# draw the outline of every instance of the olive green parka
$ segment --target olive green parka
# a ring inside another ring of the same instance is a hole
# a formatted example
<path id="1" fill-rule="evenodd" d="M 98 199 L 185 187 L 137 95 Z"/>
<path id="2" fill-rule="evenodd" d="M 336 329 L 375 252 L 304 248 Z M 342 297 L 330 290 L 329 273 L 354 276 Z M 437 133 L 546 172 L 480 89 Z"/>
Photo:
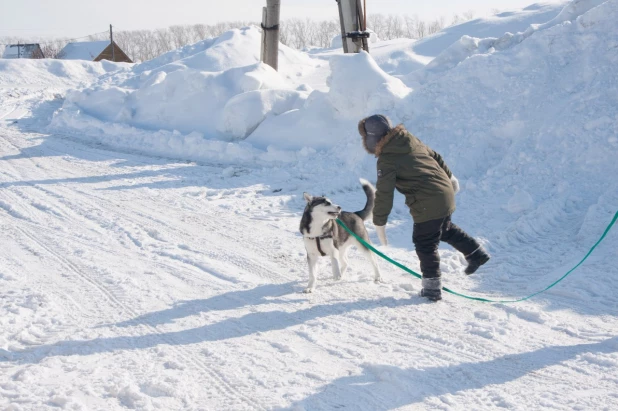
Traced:
<path id="1" fill-rule="evenodd" d="M 394 189 L 405 195 L 405 202 L 409 209 L 415 223 L 420 223 L 449 216 L 455 211 L 455 193 L 450 179 L 452 174 L 441 156 L 408 132 L 402 124 L 394 128 L 378 142 L 373 153 L 368 150 L 363 120 L 359 126 L 365 149 L 369 152 L 378 158 L 377 165 L 378 177 L 376 187 L 377 191 L 373 213 L 373 221 L 376 226 L 382 226 L 386 224 L 393 205 Z"/>

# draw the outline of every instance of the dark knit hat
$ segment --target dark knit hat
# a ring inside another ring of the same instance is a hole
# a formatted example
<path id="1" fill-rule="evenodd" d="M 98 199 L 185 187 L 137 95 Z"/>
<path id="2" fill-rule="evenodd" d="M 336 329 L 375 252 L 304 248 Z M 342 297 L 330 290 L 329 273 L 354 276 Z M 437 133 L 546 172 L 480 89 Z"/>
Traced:
<path id="1" fill-rule="evenodd" d="M 375 153 L 376 144 L 393 128 L 389 118 L 380 114 L 376 114 L 362 120 L 359 124 L 359 132 L 363 138 L 366 150 L 371 153 Z"/>

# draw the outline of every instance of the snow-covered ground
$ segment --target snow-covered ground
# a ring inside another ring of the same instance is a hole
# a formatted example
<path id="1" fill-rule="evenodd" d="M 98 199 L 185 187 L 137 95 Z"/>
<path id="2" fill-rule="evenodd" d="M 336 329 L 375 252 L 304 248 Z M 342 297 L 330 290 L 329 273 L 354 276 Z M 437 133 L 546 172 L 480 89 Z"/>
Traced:
<path id="1" fill-rule="evenodd" d="M 138 65 L 45 61 L 0 61 L 0 344 L 0 406 L 7 410 L 73 409 L 214 410 L 273 409 L 311 410 L 472 409 L 618 409 L 618 232 L 616 228 L 577 271 L 550 291 L 520 304 L 483 304 L 448 295 L 437 305 L 418 297 L 420 281 L 381 261 L 384 283 L 375 285 L 369 263 L 353 251 L 351 272 L 342 281 L 334 282 L 324 261 L 316 293 L 302 294 L 308 277 L 298 225 L 304 205 L 302 191 L 328 195 L 347 210 L 361 209 L 365 201 L 357 178 L 375 179 L 375 160 L 362 152 L 355 122 L 368 113 L 384 111 L 440 152 L 463 184 L 454 221 L 486 243 L 494 258 L 475 275 L 466 278 L 463 258 L 445 245 L 441 251 L 445 285 L 458 291 L 485 297 L 521 297 L 546 287 L 579 261 L 601 234 L 618 208 L 618 96 L 618 0 L 578 0 L 568 3 L 532 6 L 522 11 L 461 25 L 422 42 L 434 45 L 430 54 L 408 40 L 374 43 L 371 55 L 342 56 L 331 49 L 304 53 L 282 48 L 279 73 L 257 63 L 257 29 L 237 30 Z M 411 218 L 398 196 L 387 230 L 392 245 L 381 250 L 419 271 L 411 240 Z"/>

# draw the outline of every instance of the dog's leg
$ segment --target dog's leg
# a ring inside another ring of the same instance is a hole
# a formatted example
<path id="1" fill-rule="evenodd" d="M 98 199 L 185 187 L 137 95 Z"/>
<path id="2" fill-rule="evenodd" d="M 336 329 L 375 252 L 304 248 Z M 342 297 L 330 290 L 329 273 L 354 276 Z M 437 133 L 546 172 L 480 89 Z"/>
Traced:
<path id="1" fill-rule="evenodd" d="M 309 269 L 309 282 L 307 287 L 304 291 L 304 293 L 312 293 L 315 288 L 317 278 L 316 273 L 316 267 L 318 259 L 317 257 L 309 253 L 308 252 L 307 258 Z"/>
<path id="2" fill-rule="evenodd" d="M 374 273 L 374 281 L 375 283 L 379 283 L 382 281 L 380 272 L 376 256 L 368 249 L 361 245 L 359 245 L 359 249 L 371 263 L 373 267 Z"/>
<path id="3" fill-rule="evenodd" d="M 340 280 L 342 276 L 340 268 L 340 255 L 339 250 L 335 249 L 334 248 L 331 258 L 333 277 L 336 281 Z"/>
<path id="4" fill-rule="evenodd" d="M 349 247 L 345 247 L 340 250 L 340 262 L 341 262 L 340 266 L 341 276 L 345 276 L 346 271 L 349 265 L 348 255 L 347 255 Z"/>

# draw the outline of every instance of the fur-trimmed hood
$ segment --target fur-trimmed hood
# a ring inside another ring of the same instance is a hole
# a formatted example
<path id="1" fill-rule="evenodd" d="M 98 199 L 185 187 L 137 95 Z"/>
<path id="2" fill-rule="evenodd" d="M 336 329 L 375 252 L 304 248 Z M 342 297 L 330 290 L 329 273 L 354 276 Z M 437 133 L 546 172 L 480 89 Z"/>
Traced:
<path id="1" fill-rule="evenodd" d="M 407 132 L 404 125 L 400 124 L 393 128 L 383 137 L 376 143 L 375 148 L 375 152 L 372 152 L 369 148 L 367 140 L 367 134 L 365 130 L 365 118 L 359 122 L 358 127 L 359 133 L 361 136 L 364 149 L 370 154 L 374 154 L 376 158 L 380 156 L 385 146 L 397 135 L 401 133 L 402 134 Z"/>

